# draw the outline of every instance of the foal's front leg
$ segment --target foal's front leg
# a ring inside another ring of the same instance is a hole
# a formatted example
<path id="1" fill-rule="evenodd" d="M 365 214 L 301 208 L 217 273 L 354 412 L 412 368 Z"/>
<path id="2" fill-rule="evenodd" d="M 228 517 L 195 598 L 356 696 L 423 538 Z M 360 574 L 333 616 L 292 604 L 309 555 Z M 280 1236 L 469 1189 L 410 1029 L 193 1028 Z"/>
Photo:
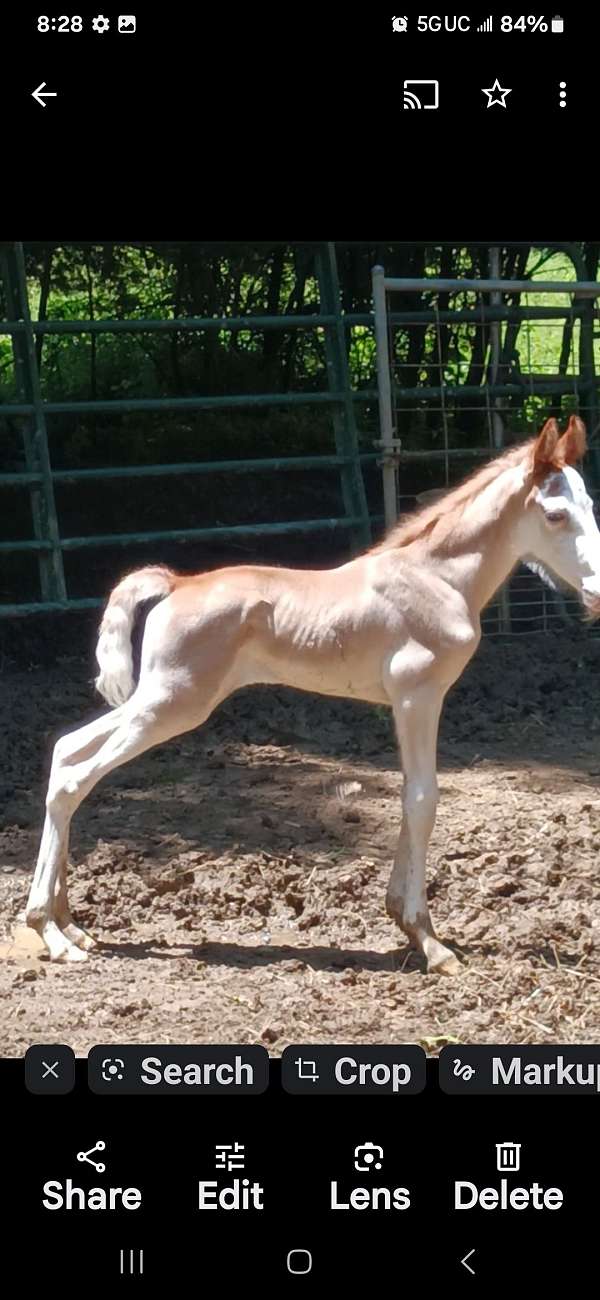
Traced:
<path id="1" fill-rule="evenodd" d="M 387 911 L 397 920 L 414 945 L 424 953 L 428 971 L 455 975 L 460 969 L 460 963 L 453 953 L 437 940 L 430 917 L 426 893 L 426 864 L 428 844 L 435 821 L 438 797 L 436 770 L 437 735 L 444 692 L 437 686 L 422 685 L 392 701 L 404 774 L 403 805 L 403 819 L 386 899 Z"/>

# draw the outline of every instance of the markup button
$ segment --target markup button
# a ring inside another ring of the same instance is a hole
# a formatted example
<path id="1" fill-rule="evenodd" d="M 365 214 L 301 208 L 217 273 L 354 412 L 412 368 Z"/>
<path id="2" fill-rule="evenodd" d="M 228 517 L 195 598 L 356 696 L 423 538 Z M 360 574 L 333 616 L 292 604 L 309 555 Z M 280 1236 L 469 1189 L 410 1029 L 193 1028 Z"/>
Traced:
<path id="1" fill-rule="evenodd" d="M 439 1079 L 441 1090 L 451 1094 L 493 1094 L 534 1095 L 542 1093 L 557 1095 L 598 1095 L 600 1091 L 600 1047 L 590 1046 L 464 1046 L 454 1045 L 442 1049 L 439 1064 Z"/>
<path id="2" fill-rule="evenodd" d="M 426 1059 L 424 1051 L 416 1046 L 330 1046 L 300 1045 L 284 1049 L 282 1057 L 282 1087 L 289 1093 L 307 1095 L 318 1093 L 341 1095 L 389 1095 L 398 1096 L 418 1093 L 424 1089 L 426 1081 Z"/>

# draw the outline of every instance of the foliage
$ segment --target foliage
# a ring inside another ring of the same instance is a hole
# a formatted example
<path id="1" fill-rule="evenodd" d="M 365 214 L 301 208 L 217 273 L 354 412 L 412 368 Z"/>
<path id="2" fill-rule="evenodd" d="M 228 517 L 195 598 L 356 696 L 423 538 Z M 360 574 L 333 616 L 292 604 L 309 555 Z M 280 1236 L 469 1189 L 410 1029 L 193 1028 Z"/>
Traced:
<path id="1" fill-rule="evenodd" d="M 32 318 L 60 321 L 223 319 L 219 329 L 100 333 L 86 332 L 37 336 L 36 345 L 43 397 L 49 401 L 187 397 L 196 395 L 313 393 L 328 388 L 324 329 L 227 327 L 226 317 L 318 315 L 320 308 L 314 245 L 284 243 L 165 242 L 149 244 L 27 244 L 25 250 Z M 56 469 L 318 453 L 335 450 L 330 406 L 282 406 L 244 410 L 66 414 L 48 417 L 51 463 Z M 395 414 L 397 430 L 406 449 L 480 448 L 492 443 L 492 411 L 487 385 L 492 375 L 492 331 L 478 317 L 482 303 L 476 294 L 394 294 L 391 310 L 405 313 L 439 309 L 442 319 L 398 324 L 391 331 L 395 384 L 400 393 Z M 296 474 L 257 480 L 245 476 L 227 484 L 192 476 L 174 493 L 159 480 L 113 482 L 87 499 L 83 488 L 61 487 L 57 492 L 62 533 L 106 532 L 111 518 L 116 531 L 165 526 L 265 518 L 296 518 L 343 513 L 337 473 L 303 478 Z M 378 433 L 375 343 L 371 323 L 373 266 L 379 263 L 394 277 L 483 278 L 491 273 L 487 247 L 388 242 L 336 245 L 342 310 L 368 319 L 345 327 L 351 386 L 365 397 L 355 405 L 361 450 L 371 452 Z M 547 413 L 561 414 L 577 393 L 537 395 L 534 380 L 578 373 L 581 327 L 568 316 L 543 323 L 504 323 L 499 327 L 496 381 L 517 388 L 516 395 L 497 399 L 507 440 L 522 436 Z M 501 249 L 501 277 L 531 280 L 531 294 L 506 296 L 506 305 L 557 305 L 557 297 L 536 293 L 536 280 L 575 280 L 575 267 L 568 250 L 574 250 L 587 279 L 596 278 L 600 245 L 582 243 L 550 248 L 528 245 Z M 20 422 L 5 418 L 0 424 L 6 471 L 25 469 Z M 442 461 L 427 466 L 403 466 L 401 490 L 406 496 L 442 482 Z M 17 390 L 11 338 L 0 334 L 0 402 L 16 399 Z M 12 496 L 7 525 L 10 536 L 31 536 L 30 504 L 26 490 Z M 380 510 L 380 473 L 371 467 L 366 486 L 374 513 Z M 463 475 L 473 461 L 452 461 L 450 476 Z M 600 340 L 594 341 L 595 361 L 600 364 Z M 456 316 L 467 308 L 474 314 L 468 321 Z M 7 314 L 0 287 L 0 313 Z M 135 513 L 124 525 L 130 503 Z"/>
<path id="2" fill-rule="evenodd" d="M 50 320 L 157 319 L 318 313 L 319 296 L 311 245 L 185 243 L 145 245 L 29 245 L 27 256 L 32 316 Z M 37 341 L 43 392 L 47 400 L 184 396 L 198 394 L 311 391 L 327 388 L 324 331 L 309 329 L 223 330 L 102 334 L 47 335 Z M 401 326 L 394 334 L 395 379 L 400 388 L 418 391 L 443 381 L 448 385 L 483 384 L 489 363 L 489 330 L 477 323 Z M 343 310 L 347 313 L 371 312 L 371 267 L 381 261 L 391 276 L 481 276 L 489 273 L 488 249 L 398 244 L 339 245 L 337 249 Z M 521 382 L 531 373 L 571 373 L 577 366 L 579 325 L 569 334 L 568 321 L 541 325 L 502 326 L 499 381 Z M 501 275 L 572 280 L 576 272 L 568 256 L 548 249 L 503 249 Z M 371 326 L 357 325 L 347 331 L 349 365 L 354 388 L 372 389 L 376 386 L 375 349 Z M 479 308 L 475 295 L 406 295 L 394 295 L 394 310 L 414 310 L 437 303 L 439 309 Z M 10 400 L 16 389 L 10 337 L 0 338 L 0 400 Z M 93 442 L 99 418 L 80 422 L 77 440 L 69 432 L 69 421 L 62 420 L 69 456 L 83 455 Z M 439 423 L 439 403 L 428 404 L 430 419 L 414 421 L 417 429 Z M 124 422 L 125 443 L 133 436 L 135 457 L 142 453 L 134 433 L 139 420 Z M 581 256 L 597 263 L 597 245 L 577 245 Z M 529 302 L 557 302 L 532 292 Z M 466 434 L 478 421 L 460 421 Z M 419 400 L 402 405 L 410 416 Z M 173 422 L 169 420 L 168 441 L 172 446 Z M 304 421 L 314 424 L 314 407 Z M 209 435 L 211 421 L 199 421 Z"/>

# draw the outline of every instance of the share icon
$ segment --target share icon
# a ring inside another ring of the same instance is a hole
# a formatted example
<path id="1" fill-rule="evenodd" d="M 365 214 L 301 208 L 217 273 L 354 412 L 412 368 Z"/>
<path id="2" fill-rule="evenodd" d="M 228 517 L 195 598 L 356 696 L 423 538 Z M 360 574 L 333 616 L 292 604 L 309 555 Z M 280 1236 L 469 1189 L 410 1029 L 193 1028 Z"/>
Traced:
<path id="1" fill-rule="evenodd" d="M 95 1162 L 89 1157 L 99 1151 L 104 1151 L 106 1146 L 105 1142 L 101 1140 L 96 1143 L 96 1145 L 87 1151 L 81 1151 L 77 1153 L 77 1160 L 80 1162 L 86 1162 L 93 1166 L 96 1170 L 100 1174 L 105 1172 L 106 1167 L 103 1162 Z"/>

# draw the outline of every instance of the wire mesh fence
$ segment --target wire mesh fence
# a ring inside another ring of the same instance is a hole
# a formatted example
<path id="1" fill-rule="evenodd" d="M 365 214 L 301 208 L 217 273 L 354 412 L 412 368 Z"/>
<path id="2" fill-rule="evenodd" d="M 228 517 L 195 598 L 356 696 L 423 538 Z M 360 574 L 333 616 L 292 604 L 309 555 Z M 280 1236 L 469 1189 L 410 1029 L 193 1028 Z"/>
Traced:
<path id="1" fill-rule="evenodd" d="M 533 435 L 548 416 L 562 420 L 575 409 L 586 422 L 590 448 L 584 473 L 593 499 L 600 501 L 599 419 L 596 363 L 598 359 L 600 285 L 593 282 L 502 282 L 493 276 L 498 263 L 491 249 L 489 281 L 393 280 L 376 267 L 373 275 L 381 436 L 387 523 L 400 514 L 453 487 L 480 464 L 512 444 Z M 548 587 L 535 573 L 521 564 L 483 613 L 482 625 L 488 635 L 550 630 L 581 621 L 580 603 L 570 593 Z"/>

